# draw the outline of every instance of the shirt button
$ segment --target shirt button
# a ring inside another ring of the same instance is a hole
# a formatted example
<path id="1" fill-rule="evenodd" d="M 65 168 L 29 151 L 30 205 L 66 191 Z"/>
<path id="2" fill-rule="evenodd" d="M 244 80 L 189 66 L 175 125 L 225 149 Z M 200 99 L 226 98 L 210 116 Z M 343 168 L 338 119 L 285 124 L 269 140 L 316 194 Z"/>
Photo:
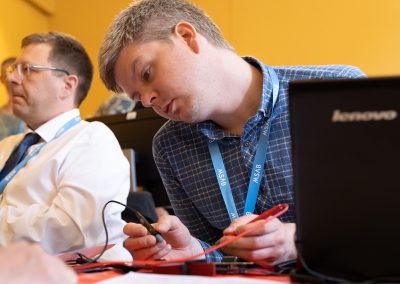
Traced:
<path id="1" fill-rule="evenodd" d="M 250 142 L 248 141 L 247 140 L 244 144 L 245 147 L 249 147 L 250 146 Z"/>

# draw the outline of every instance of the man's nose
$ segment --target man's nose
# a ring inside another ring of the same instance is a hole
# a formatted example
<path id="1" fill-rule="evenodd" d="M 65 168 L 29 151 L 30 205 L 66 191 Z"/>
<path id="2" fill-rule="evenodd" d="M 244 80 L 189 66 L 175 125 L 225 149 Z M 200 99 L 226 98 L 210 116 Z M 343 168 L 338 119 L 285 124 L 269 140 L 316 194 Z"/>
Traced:
<path id="1" fill-rule="evenodd" d="M 20 84 L 22 80 L 21 76 L 18 73 L 16 69 L 11 72 L 7 73 L 7 81 L 10 85 L 15 84 Z"/>
<path id="2" fill-rule="evenodd" d="M 156 99 L 157 99 L 158 95 L 156 91 L 150 90 L 149 90 L 141 94 L 140 101 L 141 101 L 143 106 L 146 107 L 153 107 Z"/>

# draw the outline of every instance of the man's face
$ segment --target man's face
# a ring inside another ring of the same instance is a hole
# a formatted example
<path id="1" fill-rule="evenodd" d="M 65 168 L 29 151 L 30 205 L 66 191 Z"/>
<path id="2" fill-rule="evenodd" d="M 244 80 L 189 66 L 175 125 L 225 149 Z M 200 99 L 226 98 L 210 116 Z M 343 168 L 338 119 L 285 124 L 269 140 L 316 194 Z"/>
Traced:
<path id="1" fill-rule="evenodd" d="M 20 74 L 17 69 L 8 75 L 8 80 L 11 90 L 11 97 L 13 104 L 13 113 L 24 120 L 29 126 L 32 121 L 33 124 L 44 123 L 52 116 L 52 112 L 57 108 L 57 102 L 59 94 L 63 91 L 64 84 L 63 77 L 63 73 L 46 70 L 31 69 L 28 74 Z M 29 45 L 23 49 L 20 57 L 16 60 L 15 64 L 27 63 L 31 65 L 50 66 L 55 67 L 48 59 L 51 50 L 51 46 L 47 44 L 41 43 Z"/>
<path id="2" fill-rule="evenodd" d="M 140 100 L 145 107 L 151 107 L 160 115 L 168 119 L 192 123 L 207 120 L 206 99 L 204 79 L 204 64 L 201 63 L 201 57 L 192 50 L 184 41 L 177 37 L 171 37 L 172 42 L 168 41 L 134 42 L 127 45 L 121 50 L 115 66 L 115 78 L 118 85 L 133 99 Z"/>

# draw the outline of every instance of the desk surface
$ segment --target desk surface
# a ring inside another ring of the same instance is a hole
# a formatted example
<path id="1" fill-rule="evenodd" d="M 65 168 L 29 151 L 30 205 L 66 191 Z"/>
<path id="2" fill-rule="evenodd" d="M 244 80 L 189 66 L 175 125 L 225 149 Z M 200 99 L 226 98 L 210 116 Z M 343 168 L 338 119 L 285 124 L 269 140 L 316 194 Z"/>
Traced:
<path id="1" fill-rule="evenodd" d="M 107 272 L 89 273 L 80 273 L 78 274 L 79 284 L 85 284 L 94 283 L 121 275 L 121 274 L 118 273 L 114 271 L 105 271 Z M 219 275 L 216 277 L 240 277 L 247 278 L 264 280 L 277 281 L 283 283 L 292 283 L 289 276 L 288 275 L 276 276 L 255 276 L 233 275 L 228 275 L 230 276 L 223 275 Z"/>
<path id="2" fill-rule="evenodd" d="M 89 273 L 78 273 L 78 283 L 80 284 L 84 284 L 95 283 L 104 280 L 108 279 L 121 275 L 121 274 L 114 271 L 105 271 L 107 272 Z"/>

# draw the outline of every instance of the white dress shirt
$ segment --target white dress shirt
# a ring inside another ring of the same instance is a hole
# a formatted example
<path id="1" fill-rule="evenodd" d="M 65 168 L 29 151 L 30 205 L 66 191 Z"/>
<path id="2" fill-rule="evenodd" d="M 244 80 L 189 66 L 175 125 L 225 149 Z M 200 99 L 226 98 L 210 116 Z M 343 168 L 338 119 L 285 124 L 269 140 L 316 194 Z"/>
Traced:
<path id="1" fill-rule="evenodd" d="M 30 147 L 28 153 L 32 151 L 42 143 L 47 143 L 38 154 L 31 159 L 14 177 L 5 188 L 1 198 L 0 207 L 0 245 L 6 245 L 18 239 L 26 239 L 40 243 L 49 253 L 58 253 L 70 250 L 99 245 L 103 245 L 105 241 L 105 233 L 102 222 L 102 208 L 108 200 L 116 200 L 125 204 L 130 186 L 129 164 L 122 152 L 118 142 L 110 129 L 100 122 L 93 122 L 81 121 L 57 138 L 52 140 L 57 131 L 67 122 L 80 114 L 77 108 L 56 117 L 39 127 L 36 131 L 42 138 L 39 143 Z M 110 243 L 119 243 L 125 238 L 122 230 L 125 223 L 121 218 L 122 206 L 115 204 L 109 204 L 105 212 L 105 216 Z M 3 168 L 12 151 L 22 140 L 24 133 L 6 138 L 0 142 L 0 169 Z"/>

